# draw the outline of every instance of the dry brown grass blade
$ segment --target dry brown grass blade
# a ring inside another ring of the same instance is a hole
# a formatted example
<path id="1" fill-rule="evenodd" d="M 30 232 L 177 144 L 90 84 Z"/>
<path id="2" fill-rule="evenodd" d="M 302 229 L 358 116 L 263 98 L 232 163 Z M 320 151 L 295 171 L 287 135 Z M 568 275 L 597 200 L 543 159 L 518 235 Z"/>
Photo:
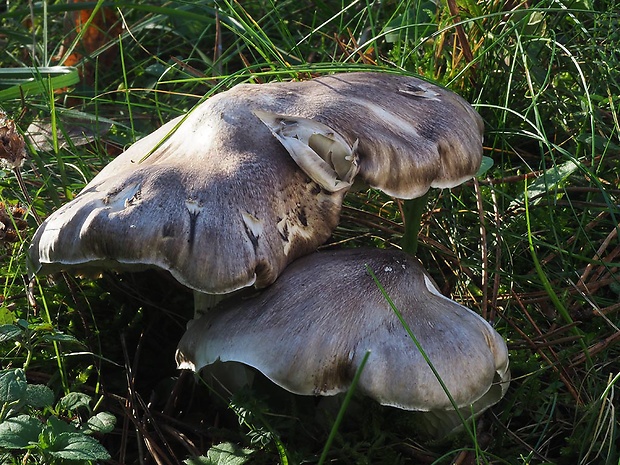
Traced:
<path id="1" fill-rule="evenodd" d="M 123 404 L 124 419 L 129 420 L 136 430 L 137 436 L 136 440 L 139 456 L 139 463 L 144 464 L 149 463 L 151 459 L 159 465 L 176 465 L 177 461 L 171 461 L 160 447 L 152 438 L 149 432 L 145 427 L 137 416 L 133 406 L 128 404 Z M 119 462 L 122 463 L 127 463 L 125 460 L 126 455 L 123 453 Z M 142 445 L 145 445 L 149 453 L 148 458 L 145 454 Z"/>
<path id="2" fill-rule="evenodd" d="M 588 347 L 587 353 L 591 358 L 598 353 L 603 351 L 607 349 L 613 345 L 620 342 L 620 331 L 615 332 L 615 333 L 601 341 L 598 342 Z M 585 354 L 581 353 L 573 359 L 571 363 L 570 368 L 576 367 L 586 362 L 587 358 Z"/>
<path id="3" fill-rule="evenodd" d="M 385 218 L 377 214 L 360 210 L 349 206 L 344 206 L 341 217 L 342 219 L 361 226 L 369 227 L 375 230 L 381 231 L 389 235 L 393 235 L 402 234 L 404 230 L 403 225 Z"/>
<path id="4" fill-rule="evenodd" d="M 168 443 L 152 416 L 149 408 L 135 388 L 135 378 L 140 361 L 140 356 L 144 334 L 141 334 L 132 363 L 131 363 L 125 338 L 121 334 L 121 344 L 125 361 L 127 388 L 127 396 L 122 406 L 124 416 L 123 438 L 120 459 L 120 463 L 125 463 L 127 455 L 129 423 L 135 428 L 137 445 L 140 463 L 148 463 L 150 457 L 158 465 L 176 465 L 174 452 Z M 141 445 L 145 445 L 149 455 L 145 454 Z M 155 431 L 155 437 L 149 429 L 149 424 Z M 159 445 L 160 441 L 164 448 Z"/>
<path id="5" fill-rule="evenodd" d="M 175 439 L 178 443 L 182 445 L 190 456 L 201 456 L 201 450 L 188 436 L 172 426 L 165 423 L 162 423 L 160 426 L 163 431 L 167 433 L 167 435 Z"/>
<path id="6" fill-rule="evenodd" d="M 222 38 L 221 23 L 218 9 L 215 9 L 215 41 L 213 55 L 213 64 L 218 75 L 222 75 L 222 68 L 220 60 L 222 55 L 223 47 L 222 42 Z"/>
<path id="7" fill-rule="evenodd" d="M 121 406 L 124 412 L 123 419 L 123 431 L 121 440 L 120 459 L 120 463 L 125 463 L 126 461 L 129 433 L 129 429 L 130 423 L 133 423 L 136 431 L 137 439 L 136 441 L 137 445 L 139 460 L 141 464 L 145 463 L 144 454 L 142 447 L 142 438 L 140 430 L 140 421 L 137 409 L 137 403 L 135 400 L 135 394 L 133 368 L 129 361 L 130 360 L 125 338 L 121 333 L 121 345 L 125 361 L 126 373 L 126 378 L 128 394 Z"/>
<path id="8" fill-rule="evenodd" d="M 597 313 L 599 313 L 607 316 L 620 310 L 620 303 L 616 303 L 598 310 Z"/>
<path id="9" fill-rule="evenodd" d="M 618 233 L 617 228 L 613 228 L 611 232 L 607 236 L 601 245 L 592 259 L 594 261 L 598 261 L 605 251 L 609 245 L 611 241 L 617 237 Z M 579 286 L 583 286 L 584 290 L 588 288 L 586 282 L 589 275 L 592 271 L 594 267 L 594 263 L 589 263 L 586 267 L 579 280 L 577 284 Z"/>
<path id="10" fill-rule="evenodd" d="M 474 59 L 473 54 L 468 39 L 461 22 L 459 10 L 455 0 L 448 0 L 447 2 L 450 13 L 451 13 L 459 43 L 460 44 L 462 53 L 467 63 L 472 63 Z M 475 81 L 476 76 L 475 67 L 476 66 L 472 65 L 471 75 L 472 81 Z M 458 57 L 459 53 L 454 53 L 452 57 Z"/>
<path id="11" fill-rule="evenodd" d="M 188 64 L 177 58 L 178 57 L 171 56 L 170 59 L 175 62 L 178 66 L 190 75 L 199 78 L 205 78 L 206 76 L 204 73 Z"/>
<path id="12" fill-rule="evenodd" d="M 530 346 L 532 350 L 539 354 L 558 375 L 575 401 L 577 405 L 582 405 L 582 401 L 578 392 L 570 381 L 572 379 L 579 379 L 569 375 L 556 354 L 551 347 L 546 347 L 551 353 L 554 359 L 552 361 L 544 350 L 537 343 L 533 342 L 529 336 L 516 324 L 511 319 L 505 320 L 513 327 Z M 531 316 L 517 295 L 513 290 L 513 297 L 524 315 L 525 315 L 533 329 L 542 337 L 543 333 Z"/>
<path id="13" fill-rule="evenodd" d="M 175 460 L 175 453 L 167 440 L 160 427 L 159 424 L 152 415 L 150 408 L 140 395 L 135 396 L 135 397 L 144 413 L 143 417 L 141 430 L 146 444 L 149 449 L 155 451 L 160 458 L 161 456 L 162 463 L 174 464 Z M 149 424 L 153 428 L 155 435 L 150 434 L 148 428 Z M 162 444 L 165 450 L 158 444 Z"/>
<path id="14" fill-rule="evenodd" d="M 478 181 L 484 185 L 509 184 L 520 183 L 526 180 L 535 179 L 539 177 L 542 171 L 536 171 L 518 175 L 509 176 L 498 178 L 488 178 L 485 180 Z"/>
<path id="15" fill-rule="evenodd" d="M 347 31 L 348 35 L 348 43 L 343 40 L 338 34 L 334 34 L 334 39 L 337 44 L 343 55 L 350 56 L 353 52 L 359 57 L 364 64 L 377 65 L 376 61 L 369 55 L 374 52 L 374 47 L 369 47 L 365 52 L 360 49 L 356 40 L 353 36 L 352 32 L 348 29 Z"/>

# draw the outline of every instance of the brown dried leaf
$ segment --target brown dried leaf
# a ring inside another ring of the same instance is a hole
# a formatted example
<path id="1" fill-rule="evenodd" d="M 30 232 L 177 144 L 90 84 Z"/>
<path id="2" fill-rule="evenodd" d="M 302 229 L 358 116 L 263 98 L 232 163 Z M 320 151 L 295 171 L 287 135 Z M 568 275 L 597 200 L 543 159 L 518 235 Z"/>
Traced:
<path id="1" fill-rule="evenodd" d="M 91 85 L 94 80 L 94 65 L 89 62 L 83 63 L 84 57 L 90 57 L 97 51 L 106 47 L 108 43 L 115 40 L 121 32 L 122 27 L 117 14 L 114 9 L 107 7 L 101 7 L 95 14 L 88 27 L 84 29 L 92 14 L 92 8 L 68 12 L 65 18 L 65 29 L 68 33 L 62 48 L 70 47 L 78 34 L 80 34 L 79 40 L 72 52 L 60 64 L 67 66 L 80 66 L 79 72 L 83 79 Z M 112 46 L 98 55 L 99 64 L 105 66 L 113 62 L 116 58 L 116 46 Z M 69 0 L 68 3 L 75 4 L 83 3 L 85 0 Z"/>
<path id="2" fill-rule="evenodd" d="M 15 206 L 7 208 L 4 203 L 0 203 L 0 241 L 8 243 L 18 242 L 22 236 L 22 232 L 28 227 L 27 221 L 23 219 L 26 213 L 25 209 Z"/>
<path id="3" fill-rule="evenodd" d="M 8 118 L 6 114 L 0 110 L 0 163 L 4 168 L 11 169 L 19 168 L 23 163 L 26 154 L 25 149 L 25 142 L 21 134 L 16 129 L 14 121 Z"/>

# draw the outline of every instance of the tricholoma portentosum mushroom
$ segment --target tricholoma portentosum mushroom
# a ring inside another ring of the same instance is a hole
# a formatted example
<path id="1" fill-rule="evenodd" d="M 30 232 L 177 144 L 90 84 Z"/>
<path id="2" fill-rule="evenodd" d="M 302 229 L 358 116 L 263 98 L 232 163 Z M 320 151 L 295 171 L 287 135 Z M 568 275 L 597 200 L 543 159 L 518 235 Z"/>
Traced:
<path id="1" fill-rule="evenodd" d="M 440 436 L 460 425 L 459 418 L 436 377 L 366 268 L 371 269 L 427 355 L 465 418 L 478 414 L 501 399 L 507 388 L 510 377 L 506 344 L 498 333 L 478 314 L 443 296 L 415 258 L 400 250 L 350 249 L 314 253 L 294 261 L 273 284 L 257 296 L 247 299 L 231 297 L 192 323 L 180 342 L 177 354 L 179 367 L 198 370 L 217 361 L 242 363 L 253 367 L 290 392 L 306 395 L 333 395 L 348 389 L 366 353 L 371 351 L 357 386 L 359 391 L 385 405 L 428 413 L 420 423 L 427 432 Z"/>
<path id="2" fill-rule="evenodd" d="M 134 144 L 102 170 L 76 198 L 51 215 L 37 231 L 29 251 L 35 272 L 48 273 L 63 269 L 84 267 L 130 269 L 153 267 L 169 271 L 179 282 L 200 293 L 223 294 L 248 286 L 263 287 L 273 282 L 287 264 L 325 242 L 338 222 L 343 196 L 355 179 L 403 199 L 422 195 L 430 186 L 451 187 L 474 175 L 481 161 L 481 118 L 464 100 L 450 92 L 416 78 L 382 73 L 352 73 L 326 76 L 307 81 L 238 86 L 208 99 L 184 117 L 179 117 Z M 289 154 L 290 151 L 305 171 L 301 171 Z"/>

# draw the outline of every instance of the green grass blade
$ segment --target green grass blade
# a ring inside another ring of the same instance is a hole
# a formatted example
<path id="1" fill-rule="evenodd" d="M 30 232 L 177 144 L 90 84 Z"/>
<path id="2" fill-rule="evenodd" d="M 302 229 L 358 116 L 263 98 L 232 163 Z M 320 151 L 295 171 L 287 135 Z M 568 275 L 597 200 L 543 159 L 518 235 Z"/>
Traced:
<path id="1" fill-rule="evenodd" d="M 367 350 L 357 370 L 340 408 L 323 449 L 322 453 L 318 462 L 318 465 L 323 465 L 327 459 L 327 456 L 343 419 L 349 404 L 352 398 L 360 378 L 371 352 Z"/>
<path id="2" fill-rule="evenodd" d="M 0 90 L 0 102 L 19 98 L 23 95 L 27 97 L 37 95 L 46 94 L 49 88 L 54 90 L 72 86 L 80 82 L 78 71 L 75 67 L 55 66 L 54 67 L 28 68 L 0 68 L 0 87 L 10 87 Z"/>

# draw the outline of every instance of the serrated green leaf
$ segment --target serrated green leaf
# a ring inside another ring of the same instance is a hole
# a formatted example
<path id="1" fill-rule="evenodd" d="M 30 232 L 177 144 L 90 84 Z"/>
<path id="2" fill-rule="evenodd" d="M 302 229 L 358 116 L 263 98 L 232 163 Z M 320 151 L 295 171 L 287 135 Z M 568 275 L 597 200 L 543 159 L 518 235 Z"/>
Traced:
<path id="1" fill-rule="evenodd" d="M 116 417 L 108 412 L 99 412 L 94 416 L 88 419 L 86 423 L 82 428 L 82 432 L 86 434 L 97 433 L 107 433 L 112 431 L 116 422 Z"/>
<path id="2" fill-rule="evenodd" d="M 22 449 L 34 443 L 37 443 L 40 434 L 45 427 L 37 418 L 26 415 L 20 415 L 12 418 L 6 419 L 0 423 L 0 447 L 8 449 Z"/>
<path id="3" fill-rule="evenodd" d="M 23 330 L 18 326 L 11 324 L 4 324 L 0 326 L 0 342 L 3 342 L 11 340 L 16 339 L 23 333 Z"/>
<path id="4" fill-rule="evenodd" d="M 70 460 L 106 460 L 110 458 L 110 454 L 107 451 L 98 441 L 91 437 L 81 433 L 73 433 L 68 432 L 62 433 L 55 437 L 53 442 L 46 452 L 55 457 Z"/>
<path id="5" fill-rule="evenodd" d="M 76 410 L 83 407 L 90 410 L 90 403 L 92 398 L 86 394 L 77 392 L 71 392 L 62 398 L 58 403 L 58 408 L 64 410 Z"/>
<path id="6" fill-rule="evenodd" d="M 32 407 L 37 408 L 42 408 L 52 406 L 54 402 L 54 394 L 52 390 L 48 387 L 44 385 L 36 384 L 38 385 L 28 385 L 26 389 L 26 394 L 25 399 L 26 403 Z"/>
<path id="7" fill-rule="evenodd" d="M 207 451 L 207 456 L 195 457 L 187 459 L 183 462 L 187 465 L 243 465 L 249 460 L 250 456 L 254 451 L 252 449 L 242 448 L 233 443 L 227 442 L 212 447 Z"/>
<path id="8" fill-rule="evenodd" d="M 12 402 L 20 400 L 26 395 L 27 383 L 24 371 L 21 369 L 16 369 L 14 370 L 4 370 L 0 371 L 0 403 Z"/>

